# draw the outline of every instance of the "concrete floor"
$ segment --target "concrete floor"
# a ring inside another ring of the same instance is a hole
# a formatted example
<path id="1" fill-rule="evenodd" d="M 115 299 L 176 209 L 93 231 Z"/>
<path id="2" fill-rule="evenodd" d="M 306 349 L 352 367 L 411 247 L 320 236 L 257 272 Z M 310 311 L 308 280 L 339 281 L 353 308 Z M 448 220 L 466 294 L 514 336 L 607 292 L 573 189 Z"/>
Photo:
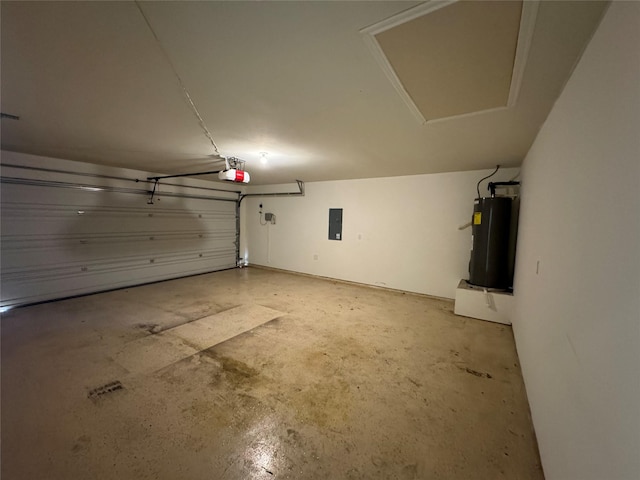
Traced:
<path id="1" fill-rule="evenodd" d="M 249 267 L 11 310 L 2 316 L 2 479 L 326 479 L 543 479 L 521 374 L 510 327 L 454 316 L 453 302 Z M 150 373 L 131 372 L 116 361 L 123 347 L 173 327 L 243 305 L 269 307 L 281 316 L 242 334 Z"/>

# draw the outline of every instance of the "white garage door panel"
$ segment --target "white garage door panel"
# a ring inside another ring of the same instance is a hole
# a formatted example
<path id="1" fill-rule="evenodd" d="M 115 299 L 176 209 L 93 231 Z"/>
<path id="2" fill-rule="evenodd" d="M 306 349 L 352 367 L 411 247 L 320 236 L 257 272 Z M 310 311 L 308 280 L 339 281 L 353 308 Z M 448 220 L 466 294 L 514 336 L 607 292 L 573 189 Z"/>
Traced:
<path id="1" fill-rule="evenodd" d="M 236 203 L 231 201 L 157 195 L 153 204 L 148 204 L 146 195 L 95 190 L 5 183 L 2 187 L 2 258 L 1 294 L 3 306 L 23 304 L 224 269 L 236 267 Z"/>
<path id="2" fill-rule="evenodd" d="M 127 266 L 114 266 L 103 268 L 104 271 L 89 270 L 86 272 L 70 271 L 45 272 L 40 276 L 31 276 L 27 275 L 19 276 L 9 275 L 7 280 L 3 279 L 2 291 L 3 295 L 3 305 L 17 305 L 87 293 L 134 285 L 178 277 L 214 271 L 235 266 L 224 263 L 221 258 L 177 260 L 173 263 L 169 260 L 162 264 L 146 264 L 140 263 Z"/>
<path id="3" fill-rule="evenodd" d="M 121 253 L 117 260 L 123 261 L 127 258 L 134 259 L 138 257 L 146 259 L 153 258 L 160 259 L 168 252 L 180 251 L 184 254 L 190 253 L 203 256 L 222 252 L 226 255 L 235 254 L 235 245 L 228 245 L 229 237 L 217 240 L 209 238 L 187 238 L 183 241 L 171 240 L 162 240 L 162 234 L 151 237 L 145 235 L 134 240 L 109 239 L 108 243 L 101 239 L 81 237 L 77 238 L 56 240 L 51 246 L 39 241 L 33 241 L 21 239 L 3 239 L 5 253 L 12 253 L 3 258 L 2 269 L 4 275 L 13 269 L 23 270 L 32 267 L 43 269 L 51 266 L 66 265 L 76 262 L 84 264 L 82 265 L 108 263 L 113 257 L 115 248 L 119 249 Z"/>

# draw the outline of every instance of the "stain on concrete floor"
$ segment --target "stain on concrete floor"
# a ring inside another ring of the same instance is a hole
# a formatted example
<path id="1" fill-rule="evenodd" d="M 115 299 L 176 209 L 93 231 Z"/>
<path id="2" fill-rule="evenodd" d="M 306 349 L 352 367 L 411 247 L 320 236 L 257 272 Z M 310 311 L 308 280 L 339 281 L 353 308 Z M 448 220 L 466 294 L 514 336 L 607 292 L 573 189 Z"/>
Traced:
<path id="1" fill-rule="evenodd" d="M 95 388 L 91 389 L 88 394 L 88 398 L 92 400 L 96 400 L 105 395 L 125 389 L 120 381 L 116 380 L 105 384 Z"/>
<path id="2" fill-rule="evenodd" d="M 12 310 L 2 317 L 2 479 L 130 478 L 177 479 L 543 479 L 510 327 L 453 316 L 452 302 L 283 273 L 250 268 L 234 270 Z M 255 303 L 287 314 L 150 374 L 133 375 L 113 360 L 123 343 L 240 305 Z M 99 396 L 100 401 L 89 401 L 86 393 L 118 378 L 127 389 Z"/>

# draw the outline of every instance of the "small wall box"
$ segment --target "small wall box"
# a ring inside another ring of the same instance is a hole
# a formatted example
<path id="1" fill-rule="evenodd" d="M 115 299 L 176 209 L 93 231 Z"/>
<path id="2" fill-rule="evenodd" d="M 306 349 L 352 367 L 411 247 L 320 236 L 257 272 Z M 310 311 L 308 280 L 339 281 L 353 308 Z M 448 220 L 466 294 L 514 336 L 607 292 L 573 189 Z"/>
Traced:
<path id="1" fill-rule="evenodd" d="M 454 313 L 457 315 L 510 325 L 512 324 L 512 315 L 514 300 L 513 293 L 487 289 L 469 284 L 466 280 L 461 280 L 456 290 Z"/>

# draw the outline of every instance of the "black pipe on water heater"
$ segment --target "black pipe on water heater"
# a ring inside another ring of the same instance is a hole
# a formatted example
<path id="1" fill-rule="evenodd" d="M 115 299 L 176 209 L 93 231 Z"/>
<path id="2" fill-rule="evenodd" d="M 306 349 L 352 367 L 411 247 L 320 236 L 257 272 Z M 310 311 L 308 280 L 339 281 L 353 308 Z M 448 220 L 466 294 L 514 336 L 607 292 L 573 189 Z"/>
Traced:
<path id="1" fill-rule="evenodd" d="M 510 288 L 512 283 L 512 269 L 510 265 L 512 261 L 510 253 L 510 244 L 512 237 L 511 223 L 512 219 L 512 197 L 491 197 L 489 198 L 477 198 L 474 202 L 474 207 L 472 221 L 472 233 L 473 237 L 471 254 L 469 266 L 469 283 L 487 288 L 506 289 Z"/>

